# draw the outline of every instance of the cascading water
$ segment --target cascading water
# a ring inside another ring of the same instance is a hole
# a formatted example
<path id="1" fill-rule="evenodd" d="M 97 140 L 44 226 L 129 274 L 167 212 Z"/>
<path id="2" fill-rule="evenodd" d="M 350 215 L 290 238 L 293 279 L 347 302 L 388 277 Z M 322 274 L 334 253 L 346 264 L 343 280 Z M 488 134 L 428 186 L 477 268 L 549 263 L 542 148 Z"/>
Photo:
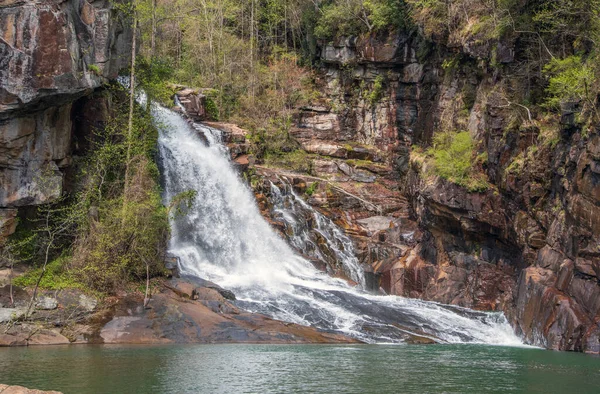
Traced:
<path id="1" fill-rule="evenodd" d="M 367 342 L 402 342 L 412 334 L 431 337 L 441 342 L 456 343 L 478 343 L 520 345 L 521 341 L 515 336 L 503 315 L 499 313 L 483 313 L 457 307 L 393 296 L 374 296 L 352 287 L 346 282 L 318 271 L 310 262 L 296 254 L 275 232 L 260 214 L 251 191 L 239 178 L 221 144 L 218 131 L 202 125 L 194 126 L 205 134 L 204 140 L 194 128 L 179 115 L 165 108 L 154 106 L 153 112 L 160 130 L 159 147 L 167 202 L 179 193 L 190 190 L 196 191 L 197 195 L 187 214 L 173 219 L 170 252 L 179 258 L 180 272 L 205 278 L 233 291 L 238 298 L 237 305 L 247 310 L 262 313 L 281 320 L 349 334 Z M 350 257 L 341 262 L 349 274 L 361 282 L 357 260 Z M 326 242 L 340 242 L 341 238 L 331 229 L 332 223 L 323 221 L 321 230 L 327 229 Z M 298 196 L 294 196 L 295 204 L 305 204 Z M 338 248 L 337 252 L 342 256 L 348 251 Z M 281 208 L 282 215 L 290 214 Z"/>
<path id="2" fill-rule="evenodd" d="M 357 258 L 352 241 L 345 235 L 343 231 L 328 218 L 318 212 L 298 196 L 288 184 L 283 183 L 283 190 L 271 182 L 271 191 L 274 205 L 273 212 L 275 219 L 279 219 L 285 224 L 288 241 L 295 249 L 317 260 L 341 264 L 343 270 L 347 277 L 359 284 L 361 288 L 365 288 L 365 280 L 364 273 Z M 306 226 L 307 221 L 311 223 L 310 227 Z"/>

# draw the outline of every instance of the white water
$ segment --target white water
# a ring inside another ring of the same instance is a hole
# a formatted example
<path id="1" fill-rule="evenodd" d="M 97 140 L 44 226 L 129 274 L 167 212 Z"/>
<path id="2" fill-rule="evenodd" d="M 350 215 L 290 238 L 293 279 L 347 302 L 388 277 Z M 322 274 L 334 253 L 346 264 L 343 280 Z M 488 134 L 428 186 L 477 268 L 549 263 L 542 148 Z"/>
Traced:
<path id="1" fill-rule="evenodd" d="M 522 345 L 501 313 L 485 313 L 429 302 L 392 296 L 374 296 L 352 287 L 345 282 L 318 271 L 305 259 L 297 255 L 271 228 L 260 214 L 251 191 L 240 179 L 231 164 L 221 145 L 218 131 L 199 125 L 192 127 L 180 115 L 155 105 L 153 112 L 160 130 L 159 145 L 165 189 L 165 201 L 170 201 L 176 194 L 192 189 L 198 194 L 186 215 L 173 219 L 170 252 L 178 257 L 181 272 L 210 280 L 233 291 L 238 298 L 237 305 L 248 310 L 264 313 L 277 319 L 348 334 L 368 342 L 400 342 L 406 339 L 406 332 L 415 332 L 436 337 L 443 342 L 456 343 L 480 343 L 504 345 Z M 348 271 L 358 275 L 352 261 L 342 261 Z M 196 129 L 203 131 L 210 145 L 205 144 Z M 297 204 L 305 204 L 298 196 L 293 196 Z M 281 214 L 290 214 L 283 209 Z M 323 223 L 329 227 L 334 223 Z"/>
<path id="2" fill-rule="evenodd" d="M 314 209 L 297 195 L 290 186 L 284 182 L 284 191 L 271 182 L 274 217 L 285 223 L 288 240 L 294 248 L 321 261 L 335 259 L 334 263 L 341 264 L 344 272 L 350 279 L 359 284 L 361 288 L 365 288 L 365 279 L 363 270 L 360 265 L 351 239 L 345 235 L 343 231 L 328 218 Z M 319 246 L 317 236 L 326 241 L 324 246 Z M 311 221 L 311 226 L 306 225 L 307 221 Z M 326 252 L 321 249 L 326 249 Z"/>

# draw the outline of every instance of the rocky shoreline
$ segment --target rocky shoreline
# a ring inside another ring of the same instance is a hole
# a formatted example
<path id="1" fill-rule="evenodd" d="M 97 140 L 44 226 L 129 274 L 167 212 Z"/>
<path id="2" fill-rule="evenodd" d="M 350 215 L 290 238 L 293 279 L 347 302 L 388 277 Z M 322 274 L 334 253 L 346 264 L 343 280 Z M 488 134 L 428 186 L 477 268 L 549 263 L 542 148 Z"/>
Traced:
<path id="1" fill-rule="evenodd" d="M 157 283 L 148 305 L 144 307 L 143 295 L 136 292 L 115 297 L 108 297 L 100 302 L 78 290 L 73 289 L 53 292 L 45 291 L 38 298 L 35 310 L 28 321 L 19 321 L 19 314 L 23 313 L 30 298 L 29 292 L 18 288 L 14 288 L 15 308 L 0 308 L 0 346 L 66 345 L 71 344 L 157 344 L 180 343 L 359 343 L 355 339 L 334 333 L 324 332 L 317 329 L 271 319 L 264 315 L 246 312 L 236 307 L 233 294 L 213 283 L 201 279 L 188 277 L 164 279 Z M 6 301 L 8 286 L 0 288 L 0 300 Z"/>

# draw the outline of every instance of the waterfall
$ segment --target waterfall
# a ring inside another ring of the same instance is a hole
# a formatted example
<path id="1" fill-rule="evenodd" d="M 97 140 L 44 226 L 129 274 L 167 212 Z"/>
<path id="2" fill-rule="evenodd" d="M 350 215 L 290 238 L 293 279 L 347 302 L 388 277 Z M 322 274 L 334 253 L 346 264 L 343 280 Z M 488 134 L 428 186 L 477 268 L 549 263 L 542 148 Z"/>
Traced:
<path id="1" fill-rule="evenodd" d="M 283 182 L 283 190 L 271 182 L 271 191 L 274 204 L 274 217 L 285 224 L 288 241 L 295 249 L 317 260 L 333 264 L 340 264 L 342 270 L 346 276 L 358 284 L 361 288 L 365 288 L 365 279 L 363 270 L 359 262 L 351 239 L 327 217 L 317 211 L 298 196 L 289 185 Z M 309 222 L 313 226 L 306 226 Z"/>
<path id="2" fill-rule="evenodd" d="M 454 343 L 479 343 L 513 345 L 521 345 L 502 313 L 477 312 L 463 308 L 394 296 L 374 296 L 350 285 L 344 280 L 332 277 L 318 270 L 307 260 L 297 254 L 270 226 L 260 214 L 252 192 L 235 171 L 222 145 L 219 131 L 203 125 L 192 126 L 177 113 L 155 105 L 153 113 L 160 131 L 159 148 L 166 203 L 182 191 L 195 190 L 198 194 L 186 214 L 172 218 L 172 234 L 169 245 L 170 253 L 178 257 L 180 271 L 184 274 L 205 278 L 233 291 L 237 297 L 236 305 L 249 311 L 263 313 L 276 319 L 348 334 L 367 342 L 403 342 L 412 334 L 434 338 L 439 342 Z M 316 215 L 317 228 L 331 245 L 349 275 L 359 284 L 363 281 L 357 260 L 341 231 L 327 218 Z M 298 195 L 286 196 L 279 191 L 282 202 L 287 198 L 297 205 L 309 209 Z M 293 242 L 300 249 L 311 237 L 299 234 Z M 282 204 L 278 209 L 293 225 L 293 211 L 286 210 Z"/>

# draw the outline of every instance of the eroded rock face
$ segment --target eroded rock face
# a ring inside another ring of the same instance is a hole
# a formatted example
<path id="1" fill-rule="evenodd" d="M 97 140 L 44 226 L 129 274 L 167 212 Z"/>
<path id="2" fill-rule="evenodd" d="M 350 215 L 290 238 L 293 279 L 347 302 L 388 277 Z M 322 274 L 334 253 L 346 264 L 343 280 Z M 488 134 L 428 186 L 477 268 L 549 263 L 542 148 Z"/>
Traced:
<path id="1" fill-rule="evenodd" d="M 131 40 L 131 30 L 107 0 L 90 1 L 84 0 L 38 0 L 40 1 L 11 2 L 0 8 L 0 23 L 3 40 L 0 44 L 0 117 L 5 117 L 14 112 L 30 112 L 32 108 L 40 108 L 70 102 L 73 98 L 99 86 L 108 78 L 114 78 L 120 69 L 126 66 L 129 60 L 127 56 Z"/>
<path id="2" fill-rule="evenodd" d="M 79 119 L 86 116 L 82 107 L 72 104 L 82 96 L 87 95 L 110 79 L 116 77 L 119 70 L 128 64 L 132 33 L 128 22 L 116 11 L 108 0 L 89 1 L 83 0 L 41 0 L 37 1 L 3 1 L 0 7 L 0 125 L 0 238 L 8 235 L 14 231 L 16 208 L 47 203 L 62 195 L 64 171 L 71 163 L 71 154 L 74 147 L 73 135 L 81 132 Z M 99 110 L 95 115 L 107 113 Z"/>
<path id="3" fill-rule="evenodd" d="M 294 134 L 307 151 L 328 157 L 314 161 L 313 171 L 319 176 L 335 177 L 335 181 L 352 182 L 351 176 L 336 161 L 347 160 L 347 140 L 373 145 L 385 153 L 383 162 L 394 167 L 398 187 L 409 200 L 411 217 L 418 222 L 422 234 L 414 244 L 373 264 L 373 270 L 385 292 L 478 308 L 504 311 L 527 342 L 555 349 L 598 352 L 600 265 L 600 135 L 596 127 L 583 131 L 576 119 L 577 106 L 565 107 L 554 123 L 543 128 L 533 120 L 511 125 L 511 117 L 517 109 L 526 120 L 531 114 L 526 107 L 515 108 L 503 87 L 515 82 L 510 77 L 485 67 L 486 59 L 494 58 L 505 65 L 515 62 L 514 37 L 496 43 L 494 48 L 469 40 L 451 45 L 433 36 L 434 51 L 427 48 L 416 34 L 391 34 L 339 40 L 322 48 L 323 81 L 329 100 L 301 113 Z M 427 146 L 437 130 L 467 130 L 477 144 L 475 153 L 485 158 L 480 168 L 490 183 L 489 191 L 480 193 L 470 192 L 447 181 L 430 176 L 425 167 L 408 159 L 413 145 Z M 316 204 L 335 204 L 337 200 L 327 196 Z M 459 51 L 461 59 L 450 67 L 441 67 L 457 57 Z"/>

